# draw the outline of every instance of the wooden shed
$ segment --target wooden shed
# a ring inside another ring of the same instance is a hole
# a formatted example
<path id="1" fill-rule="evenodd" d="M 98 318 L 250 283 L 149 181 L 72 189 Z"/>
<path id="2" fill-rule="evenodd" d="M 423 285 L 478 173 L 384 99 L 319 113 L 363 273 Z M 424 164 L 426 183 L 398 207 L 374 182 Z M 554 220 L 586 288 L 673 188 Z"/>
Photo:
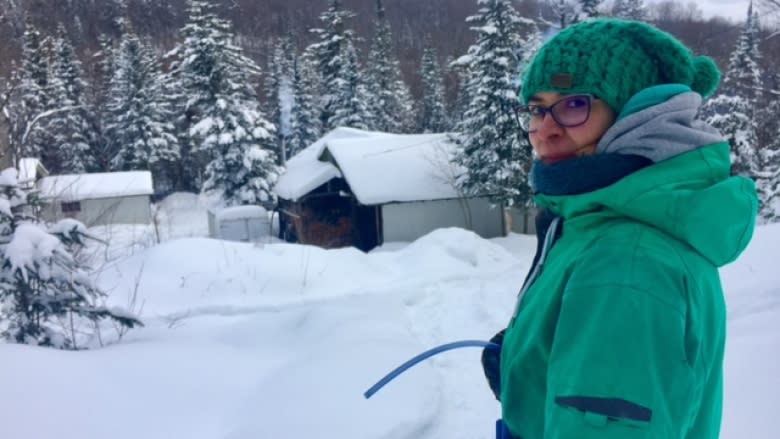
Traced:
<path id="1" fill-rule="evenodd" d="M 347 128 L 337 128 L 289 160 L 286 172 L 281 176 L 274 189 L 279 199 L 280 237 L 289 241 L 318 245 L 326 248 L 352 246 L 366 251 L 386 242 L 414 240 L 438 228 L 455 227 L 469 229 L 486 238 L 501 236 L 505 233 L 504 208 L 491 204 L 487 197 L 463 197 L 452 185 L 454 172 L 450 160 L 455 148 L 448 134 L 400 135 L 365 131 Z"/>

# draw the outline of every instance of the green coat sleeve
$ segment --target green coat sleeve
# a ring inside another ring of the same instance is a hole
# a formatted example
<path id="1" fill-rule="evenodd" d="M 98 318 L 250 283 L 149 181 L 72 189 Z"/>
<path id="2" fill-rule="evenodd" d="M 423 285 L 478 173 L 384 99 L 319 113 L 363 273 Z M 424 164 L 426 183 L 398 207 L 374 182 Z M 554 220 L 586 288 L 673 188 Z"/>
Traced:
<path id="1" fill-rule="evenodd" d="M 564 292 L 550 356 L 545 407 L 544 439 L 604 439 L 685 438 L 692 409 L 686 402 L 693 378 L 686 356 L 686 318 L 681 284 L 668 271 L 651 269 L 638 278 L 634 276 L 603 283 L 586 282 L 568 289 Z"/>

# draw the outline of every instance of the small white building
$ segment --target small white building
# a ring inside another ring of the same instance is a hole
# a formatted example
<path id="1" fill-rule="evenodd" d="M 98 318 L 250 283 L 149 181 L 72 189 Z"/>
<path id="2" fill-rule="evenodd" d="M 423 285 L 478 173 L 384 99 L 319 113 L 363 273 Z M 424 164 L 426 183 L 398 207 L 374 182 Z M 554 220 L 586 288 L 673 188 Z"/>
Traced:
<path id="1" fill-rule="evenodd" d="M 44 220 L 55 221 L 66 217 L 77 219 L 89 227 L 98 225 L 115 224 L 148 224 L 152 223 L 151 198 L 153 191 L 152 177 L 150 171 L 118 172 L 45 176 L 37 185 L 45 205 L 41 213 Z"/>
<path id="2" fill-rule="evenodd" d="M 337 128 L 290 159 L 274 190 L 279 198 L 280 233 L 284 239 L 327 247 L 354 246 L 366 251 L 385 242 L 414 240 L 438 228 L 459 227 L 471 230 L 486 238 L 505 235 L 504 213 L 501 206 L 492 206 L 487 197 L 463 197 L 452 185 L 457 172 L 450 160 L 456 148 L 447 134 L 402 135 L 364 131 L 350 128 Z"/>

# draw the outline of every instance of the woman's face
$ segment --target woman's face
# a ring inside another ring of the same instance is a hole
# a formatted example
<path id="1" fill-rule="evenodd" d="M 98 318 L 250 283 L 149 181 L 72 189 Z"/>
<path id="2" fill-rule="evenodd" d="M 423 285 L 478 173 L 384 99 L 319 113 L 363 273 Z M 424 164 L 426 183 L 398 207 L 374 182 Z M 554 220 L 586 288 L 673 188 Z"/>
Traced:
<path id="1" fill-rule="evenodd" d="M 591 110 L 586 123 L 573 127 L 566 127 L 559 125 L 549 113 L 544 115 L 543 119 L 529 135 L 529 139 L 536 155 L 541 161 L 548 164 L 595 153 L 596 145 L 607 130 L 614 122 L 616 117 L 614 112 L 604 101 L 594 98 L 591 103 Z M 546 108 L 566 97 L 566 95 L 550 92 L 540 92 L 532 96 L 529 101 L 529 105 L 537 105 Z"/>

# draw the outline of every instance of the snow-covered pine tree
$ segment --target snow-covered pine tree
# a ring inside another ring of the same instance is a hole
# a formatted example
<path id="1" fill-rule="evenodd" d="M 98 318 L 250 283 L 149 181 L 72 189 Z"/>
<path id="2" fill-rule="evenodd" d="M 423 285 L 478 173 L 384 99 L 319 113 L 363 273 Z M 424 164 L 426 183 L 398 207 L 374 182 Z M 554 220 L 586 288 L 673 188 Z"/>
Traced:
<path id="1" fill-rule="evenodd" d="M 94 59 L 94 67 L 96 75 L 96 81 L 92 89 L 92 100 L 96 103 L 104 103 L 108 101 L 109 97 L 110 83 L 114 73 L 114 64 L 116 57 L 115 53 L 117 49 L 114 46 L 114 39 L 104 33 L 98 36 L 99 51 L 93 55 Z"/>
<path id="2" fill-rule="evenodd" d="M 595 18 L 601 15 L 600 11 L 598 9 L 603 0 L 579 0 L 580 4 L 580 18 L 584 20 L 584 19 Z"/>
<path id="3" fill-rule="evenodd" d="M 455 99 L 451 113 L 452 119 L 452 125 L 462 122 L 471 102 L 471 97 L 469 93 L 468 57 L 462 57 L 458 59 L 450 62 L 449 66 L 456 75 L 458 80 L 457 85 L 457 90 Z"/>
<path id="4" fill-rule="evenodd" d="M 392 34 L 389 21 L 385 14 L 383 0 L 376 0 L 376 18 L 374 22 L 374 35 L 368 57 L 366 83 L 368 90 L 368 110 L 373 117 L 371 128 L 379 131 L 396 133 L 409 132 L 413 123 L 413 106 L 409 89 L 402 77 L 399 62 L 392 43 Z"/>
<path id="5" fill-rule="evenodd" d="M 428 45 L 423 51 L 420 70 L 422 90 L 422 93 L 419 116 L 419 124 L 418 128 L 420 132 L 439 133 L 448 131 L 450 127 L 450 123 L 448 117 L 444 100 L 444 85 L 436 49 Z"/>
<path id="6" fill-rule="evenodd" d="M 294 65 L 293 100 L 293 105 L 291 109 L 291 135 L 289 139 L 287 150 L 290 158 L 317 140 L 322 134 L 319 108 L 317 105 L 319 93 L 318 88 L 318 77 L 315 63 L 307 53 L 302 56 L 296 57 Z"/>
<path id="7" fill-rule="evenodd" d="M 468 63 L 468 90 L 471 100 L 463 120 L 456 125 L 453 140 L 460 148 L 453 162 L 464 170 L 457 183 L 462 192 L 468 195 L 489 195 L 493 201 L 509 205 L 526 203 L 530 197 L 528 178 L 531 162 L 531 148 L 521 135 L 514 113 L 517 104 L 518 70 L 526 56 L 516 50 L 525 46 L 527 40 L 537 41 L 537 29 L 533 21 L 521 17 L 511 5 L 510 0 L 478 0 L 479 12 L 467 19 L 477 33 L 477 41 L 469 49 L 464 61 Z"/>
<path id="8" fill-rule="evenodd" d="M 759 122 L 759 143 L 762 147 L 760 157 L 762 174 L 759 184 L 764 195 L 763 206 L 761 213 L 761 219 L 765 222 L 775 222 L 780 221 L 780 120 L 777 116 L 780 112 L 780 73 L 775 72 L 764 85 L 769 90 L 763 94 L 764 99 L 760 106 L 764 111 L 758 112 Z"/>
<path id="9" fill-rule="evenodd" d="M 615 0 L 613 4 L 611 12 L 612 16 L 619 18 L 644 21 L 648 19 L 648 12 L 643 0 Z"/>
<path id="10" fill-rule="evenodd" d="M 12 342 L 67 349 L 77 349 L 86 347 L 80 338 L 85 324 L 97 325 L 102 320 L 109 319 L 124 327 L 143 326 L 140 320 L 126 311 L 118 308 L 109 309 L 97 303 L 105 295 L 90 278 L 85 270 L 73 256 L 73 251 L 84 244 L 84 238 L 88 236 L 84 225 L 72 219 L 63 220 L 48 229 L 29 214 L 37 204 L 37 197 L 18 188 L 16 169 L 10 168 L 0 173 L 0 288 L 0 337 Z"/>
<path id="11" fill-rule="evenodd" d="M 729 142 L 731 148 L 732 168 L 732 174 L 754 178 L 759 166 L 759 158 L 757 146 L 757 125 L 755 120 L 752 116 L 753 110 L 748 99 L 742 96 L 719 93 L 717 95 L 709 99 L 702 108 L 702 114 L 706 115 L 706 121 L 720 131 Z"/>
<path id="12" fill-rule="evenodd" d="M 728 68 L 717 94 L 706 102 L 701 111 L 703 117 L 730 141 L 732 156 L 732 172 L 737 175 L 742 175 L 754 178 L 760 167 L 758 147 L 756 110 L 760 91 L 762 87 L 761 71 L 758 62 L 760 56 L 758 48 L 758 29 L 757 16 L 753 12 L 751 3 L 746 21 L 730 59 Z"/>
<path id="13" fill-rule="evenodd" d="M 111 169 L 124 171 L 133 170 L 149 170 L 153 172 L 155 185 L 162 189 L 170 189 L 171 182 L 166 172 L 167 167 L 180 158 L 178 142 L 172 122 L 174 118 L 173 113 L 162 99 L 163 93 L 159 64 L 150 47 L 142 42 L 128 26 L 122 37 L 114 62 L 113 74 L 110 85 L 105 131 L 111 145 L 109 149 L 115 152 L 111 161 Z"/>
<path id="14" fill-rule="evenodd" d="M 579 11 L 579 4 L 574 0 L 550 0 L 549 5 L 555 22 L 559 29 L 563 29 L 569 25 L 578 21 Z"/>
<path id="15" fill-rule="evenodd" d="M 349 58 L 350 46 L 354 54 L 354 47 L 352 43 L 354 32 L 347 28 L 347 21 L 355 15 L 351 11 L 343 10 L 340 0 L 328 0 L 328 9 L 320 15 L 321 28 L 311 29 L 317 36 L 317 41 L 306 49 L 313 54 L 316 60 L 321 84 L 320 106 L 321 110 L 320 119 L 324 131 L 329 131 L 337 127 L 347 119 L 353 119 L 349 112 L 353 106 L 352 98 L 358 93 L 350 88 L 355 86 L 355 81 L 350 77 L 360 73 L 348 70 L 347 64 L 351 62 Z M 362 115 L 356 115 L 354 119 L 362 119 Z"/>
<path id="16" fill-rule="evenodd" d="M 351 41 L 347 41 L 344 55 L 343 74 L 344 81 L 334 96 L 340 102 L 339 106 L 334 107 L 334 112 L 330 120 L 333 127 L 340 126 L 368 130 L 373 117 L 369 112 L 367 104 L 370 100 L 366 87 L 362 80 L 361 71 L 355 47 Z"/>
<path id="17" fill-rule="evenodd" d="M 23 38 L 21 69 L 18 73 L 19 84 L 14 91 L 9 113 L 12 117 L 11 124 L 11 148 L 15 161 L 22 157 L 34 157 L 41 158 L 46 149 L 48 137 L 43 124 L 45 120 L 44 113 L 49 109 L 50 99 L 49 67 L 47 51 L 40 33 L 28 19 L 26 23 Z"/>
<path id="18" fill-rule="evenodd" d="M 760 66 L 761 55 L 758 46 L 760 39 L 760 31 L 757 11 L 754 11 L 751 2 L 748 9 L 747 17 L 737 42 L 736 48 L 730 56 L 728 69 L 723 81 L 721 91 L 729 94 L 743 96 L 751 102 L 759 98 L 763 87 L 762 80 L 762 72 Z"/>
<path id="19" fill-rule="evenodd" d="M 64 26 L 59 25 L 54 46 L 51 80 L 52 90 L 51 109 L 63 110 L 52 115 L 45 125 L 51 138 L 52 157 L 56 159 L 46 164 L 48 170 L 53 173 L 82 173 L 96 169 L 96 165 L 92 153 L 92 146 L 94 142 L 93 130 L 90 121 L 92 117 L 85 98 L 86 84 L 82 77 L 81 63 L 76 56 Z"/>
<path id="20" fill-rule="evenodd" d="M 760 198 L 761 204 L 759 215 L 760 221 L 767 223 L 771 223 L 780 221 L 780 147 L 776 141 L 774 143 L 763 148 L 760 155 L 761 170 L 756 175 L 756 181 Z M 770 110 L 780 111 L 780 105 L 773 105 Z M 780 138 L 780 131 L 775 134 Z"/>
<path id="21" fill-rule="evenodd" d="M 732 173 L 750 177 L 756 181 L 760 204 L 760 217 L 767 221 L 773 221 L 777 216 L 775 206 L 778 185 L 777 156 L 773 150 L 774 136 L 769 136 L 769 143 L 764 143 L 759 135 L 763 125 L 769 123 L 759 109 L 768 100 L 763 92 L 764 88 L 763 77 L 759 64 L 760 54 L 758 47 L 759 33 L 758 16 L 750 2 L 746 20 L 737 42 L 736 47 L 729 60 L 729 66 L 718 94 L 706 103 L 702 111 L 708 122 L 720 130 L 731 144 Z"/>
<path id="22" fill-rule="evenodd" d="M 230 24 L 217 16 L 211 3 L 200 0 L 189 0 L 189 21 L 182 30 L 184 41 L 173 50 L 177 60 L 172 69 L 176 95 L 186 97 L 184 108 L 185 116 L 183 124 L 186 129 L 189 152 L 199 154 L 209 159 L 203 174 L 204 181 L 202 187 L 204 191 L 220 193 L 226 205 L 255 204 L 272 200 L 271 189 L 280 172 L 273 149 L 275 126 L 267 120 L 261 110 L 252 85 L 249 80 L 250 75 L 260 74 L 260 68 L 232 43 L 233 36 Z"/>
<path id="23" fill-rule="evenodd" d="M 288 146 L 292 135 L 291 118 L 292 107 L 295 103 L 294 87 L 295 75 L 294 67 L 295 61 L 295 51 L 291 35 L 279 40 L 276 45 L 267 67 L 266 84 L 266 93 L 268 113 L 271 121 L 277 126 L 275 148 L 280 165 L 284 165 L 289 157 L 288 153 Z"/>
<path id="24" fill-rule="evenodd" d="M 220 51 L 226 37 L 222 34 L 224 26 L 214 12 L 214 7 L 206 1 L 187 0 L 188 22 L 180 29 L 181 40 L 170 53 L 173 60 L 169 73 L 166 77 L 166 101 L 171 108 L 179 109 L 180 116 L 175 121 L 181 155 L 180 166 L 177 173 L 177 189 L 199 193 L 203 184 L 203 172 L 212 155 L 201 147 L 198 139 L 193 136 L 191 129 L 202 120 L 207 109 L 215 105 L 219 84 L 222 80 L 219 63 L 221 56 Z"/>
<path id="25" fill-rule="evenodd" d="M 96 165 L 96 170 L 107 173 L 111 168 L 111 160 L 117 152 L 111 150 L 111 141 L 106 130 L 105 125 L 109 118 L 108 104 L 110 100 L 111 81 L 114 74 L 115 47 L 112 38 L 102 33 L 98 38 L 99 51 L 93 55 L 94 59 L 95 79 L 92 87 L 89 87 L 93 111 L 96 116 L 93 124 L 95 132 L 95 141 L 93 145 L 93 155 Z"/>

